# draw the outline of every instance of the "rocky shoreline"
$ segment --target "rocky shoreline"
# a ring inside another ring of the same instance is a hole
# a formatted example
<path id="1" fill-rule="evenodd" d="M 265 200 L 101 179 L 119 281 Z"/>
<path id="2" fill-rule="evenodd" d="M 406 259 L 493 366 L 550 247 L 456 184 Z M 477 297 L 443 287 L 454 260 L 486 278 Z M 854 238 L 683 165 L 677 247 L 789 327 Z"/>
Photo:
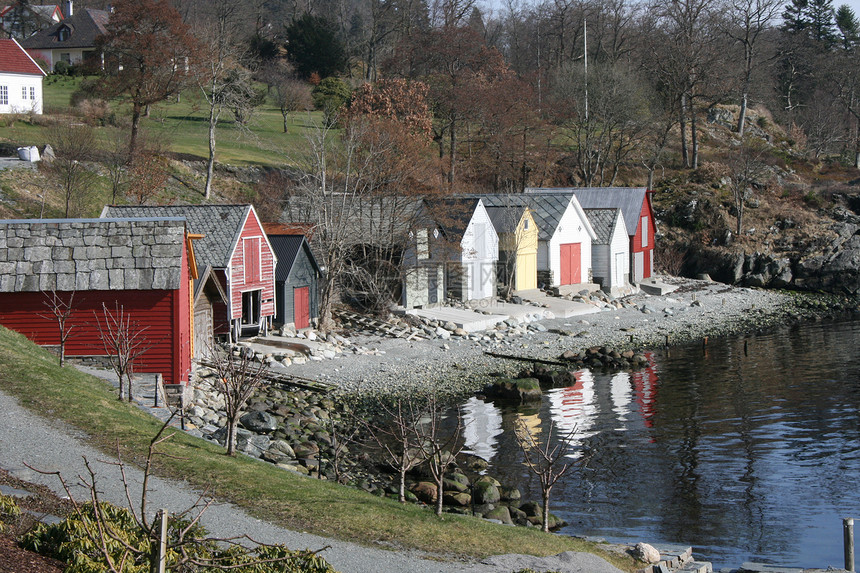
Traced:
<path id="1" fill-rule="evenodd" d="M 540 397 L 540 386 L 553 385 L 577 368 L 626 369 L 641 366 L 643 350 L 666 344 L 681 344 L 722 336 L 741 335 L 824 317 L 838 317 L 857 310 L 856 302 L 827 295 L 798 294 L 729 286 L 705 280 L 672 279 L 678 290 L 660 297 L 641 293 L 616 301 L 599 294 L 581 298 L 601 309 L 597 312 L 567 319 L 505 321 L 489 331 L 477 333 L 456 332 L 430 321 L 420 327 L 432 339 L 410 340 L 387 338 L 346 328 L 325 338 L 309 333 L 319 341 L 311 355 L 299 360 L 287 359 L 280 352 L 264 353 L 255 345 L 257 359 L 282 366 L 289 360 L 288 372 L 327 383 L 331 394 L 269 386 L 259 391 L 246 407 L 237 438 L 239 451 L 304 475 L 344 482 L 378 495 L 397 497 L 396 474 L 369 451 L 337 434 L 358 423 L 349 406 L 373 404 L 375 400 L 429 393 L 451 400 L 480 392 L 498 392 L 497 398 L 524 402 Z M 539 504 L 522 500 L 515 484 L 504 484 L 482 474 L 487 464 L 475 456 L 460 456 L 457 469 L 445 478 L 443 492 L 446 511 L 474 514 L 509 524 L 537 526 L 542 518 Z M 225 421 L 219 397 L 208 386 L 212 371 L 200 370 L 191 407 L 185 410 L 194 433 L 223 443 Z M 407 500 L 432 505 L 439 494 L 429 475 L 418 468 L 409 473 Z M 564 525 L 562 521 L 551 518 L 552 528 Z"/>

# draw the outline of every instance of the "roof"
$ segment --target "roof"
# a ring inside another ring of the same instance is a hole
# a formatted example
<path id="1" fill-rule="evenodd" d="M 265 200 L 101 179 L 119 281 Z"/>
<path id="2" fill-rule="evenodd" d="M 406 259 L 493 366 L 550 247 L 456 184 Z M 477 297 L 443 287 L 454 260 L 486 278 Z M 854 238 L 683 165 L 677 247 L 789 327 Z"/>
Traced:
<path id="1" fill-rule="evenodd" d="M 50 27 L 40 31 L 21 41 L 22 48 L 31 49 L 48 49 L 91 48 L 95 46 L 98 36 L 106 34 L 108 21 L 110 16 L 109 12 L 88 8 L 79 11 Z M 61 42 L 59 38 L 59 31 L 67 27 L 70 33 L 68 39 Z"/>
<path id="2" fill-rule="evenodd" d="M 595 232 L 597 237 L 594 243 L 606 245 L 610 244 L 612 239 L 612 231 L 621 212 L 618 208 L 585 208 L 584 211 Z"/>
<path id="3" fill-rule="evenodd" d="M 174 290 L 179 288 L 181 279 L 182 255 L 185 243 L 185 221 L 179 218 L 145 219 L 45 219 L 0 221 L 0 292 L 78 291 L 95 290 Z"/>
<path id="4" fill-rule="evenodd" d="M 505 233 L 512 233 L 516 232 L 517 226 L 522 219 L 525 207 L 520 204 L 515 206 L 501 206 L 485 207 L 492 223 L 498 234 Z"/>
<path id="5" fill-rule="evenodd" d="M 106 206 L 102 212 L 102 217 L 182 217 L 186 219 L 189 232 L 195 234 L 202 234 L 203 238 L 195 241 L 194 250 L 199 269 L 208 265 L 216 269 L 228 268 L 233 250 L 251 208 L 251 205 L 206 205 L 138 206 Z"/>
<path id="6" fill-rule="evenodd" d="M 459 197 L 428 201 L 424 201 L 430 215 L 445 235 L 451 237 L 462 238 L 475 212 L 482 200 L 476 197 Z"/>
<path id="7" fill-rule="evenodd" d="M 311 262 L 315 269 L 319 274 L 319 267 L 304 236 L 302 235 L 279 235 L 271 234 L 269 239 L 278 262 L 276 267 L 275 278 L 276 281 L 286 281 L 294 265 L 300 251 L 304 247 Z"/>
<path id="8" fill-rule="evenodd" d="M 45 76 L 45 73 L 15 39 L 0 39 L 0 73 L 10 73 Z"/>
<path id="9" fill-rule="evenodd" d="M 647 188 L 607 187 L 600 187 L 596 188 L 527 188 L 525 193 L 554 194 L 574 194 L 583 208 L 617 208 L 621 209 L 625 222 L 628 235 L 634 235 L 639 224 L 639 215 L 647 198 Z"/>
<path id="10" fill-rule="evenodd" d="M 540 241 L 548 241 L 555 234 L 564 214 L 570 206 L 570 197 L 559 194 L 538 195 L 510 194 L 493 194 L 491 195 L 482 195 L 481 198 L 488 207 L 495 207 L 515 204 L 529 207 L 532 211 L 532 215 L 538 228 Z"/>

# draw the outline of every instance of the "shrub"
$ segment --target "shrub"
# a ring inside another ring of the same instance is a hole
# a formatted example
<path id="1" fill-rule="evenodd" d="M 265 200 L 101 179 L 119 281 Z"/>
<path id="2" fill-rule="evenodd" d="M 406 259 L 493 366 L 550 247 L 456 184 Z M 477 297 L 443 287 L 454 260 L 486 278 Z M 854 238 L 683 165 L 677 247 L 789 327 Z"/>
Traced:
<path id="1" fill-rule="evenodd" d="M 0 494 L 0 533 L 5 530 L 6 526 L 15 524 L 21 515 L 21 510 L 15 501 L 12 497 Z"/>

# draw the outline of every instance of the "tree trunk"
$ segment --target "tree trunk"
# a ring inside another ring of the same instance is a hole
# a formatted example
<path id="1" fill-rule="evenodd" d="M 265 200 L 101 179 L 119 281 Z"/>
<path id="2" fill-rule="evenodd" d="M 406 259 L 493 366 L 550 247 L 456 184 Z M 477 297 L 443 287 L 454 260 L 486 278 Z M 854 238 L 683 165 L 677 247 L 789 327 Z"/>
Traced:
<path id="1" fill-rule="evenodd" d="M 398 499 L 400 503 L 406 503 L 405 492 L 405 470 L 401 469 L 399 473 L 399 486 Z"/>
<path id="2" fill-rule="evenodd" d="M 542 520 L 542 531 L 549 532 L 549 506 L 550 492 L 551 488 L 545 488 L 542 494 L 542 507 L 543 511 Z"/>
<path id="3" fill-rule="evenodd" d="M 133 162 L 135 156 L 137 145 L 137 139 L 139 131 L 141 114 L 141 108 L 140 104 L 134 102 L 132 110 L 132 115 L 131 130 L 129 142 L 129 161 Z"/>
<path id="4" fill-rule="evenodd" d="M 747 90 L 744 90 L 744 93 L 742 94 L 741 103 L 737 127 L 737 131 L 740 136 L 743 137 L 745 126 L 745 119 L 747 110 L 748 102 L 748 95 Z"/>
<path id="5" fill-rule="evenodd" d="M 217 118 L 215 108 L 215 104 L 210 105 L 208 132 L 209 156 L 208 155 L 206 178 L 204 190 L 204 198 L 208 200 L 211 195 L 212 180 L 214 173 L 214 167 L 216 144 L 216 139 L 215 132 L 217 124 Z"/>
<path id="6" fill-rule="evenodd" d="M 288 113 L 282 113 L 283 119 L 283 133 L 286 134 L 288 133 Z"/>
<path id="7" fill-rule="evenodd" d="M 435 511 L 437 516 L 441 516 L 443 511 L 443 473 L 440 469 L 439 477 L 436 479 L 437 495 Z"/>
<path id="8" fill-rule="evenodd" d="M 130 369 L 126 372 L 127 384 L 127 401 L 132 403 L 133 399 L 133 389 L 132 385 L 133 381 L 133 373 Z"/>
<path id="9" fill-rule="evenodd" d="M 449 143 L 450 148 L 449 151 L 449 165 L 448 180 L 449 188 L 453 188 L 453 186 L 455 175 L 456 147 L 456 137 L 455 122 L 453 119 L 450 124 Z"/>
<path id="10" fill-rule="evenodd" d="M 697 121 L 695 109 L 692 98 L 690 99 L 690 117 L 691 139 L 692 154 L 691 161 L 691 168 L 695 170 L 698 168 L 698 148 Z"/>
<path id="11" fill-rule="evenodd" d="M 686 138 L 686 110 L 687 106 L 686 93 L 681 96 L 680 112 L 679 113 L 680 133 L 682 156 L 683 167 L 690 167 L 689 154 Z"/>
<path id="12" fill-rule="evenodd" d="M 235 456 L 236 450 L 236 419 L 229 418 L 227 422 L 226 450 L 227 455 L 231 456 Z"/>

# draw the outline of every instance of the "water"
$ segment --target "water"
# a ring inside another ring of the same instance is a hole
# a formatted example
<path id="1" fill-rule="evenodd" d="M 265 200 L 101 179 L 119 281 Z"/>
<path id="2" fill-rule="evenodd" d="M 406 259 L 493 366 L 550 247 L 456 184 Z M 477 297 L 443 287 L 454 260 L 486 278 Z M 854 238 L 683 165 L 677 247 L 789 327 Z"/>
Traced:
<path id="1" fill-rule="evenodd" d="M 488 472 L 506 483 L 517 483 L 526 499 L 540 500 L 539 483 L 524 465 L 512 432 L 517 418 L 546 437 L 551 423 L 563 432 L 576 428 L 570 461 L 583 462 L 577 455 L 584 447 L 596 451 L 586 466 L 576 466 L 553 488 L 551 510 L 571 524 L 560 533 L 599 536 L 611 540 L 692 544 L 696 555 L 721 567 L 735 567 L 748 560 L 811 568 L 843 565 L 842 517 L 860 517 L 860 359 L 856 350 L 860 341 L 860 322 L 814 323 L 801 328 L 748 338 L 748 356 L 742 339 L 710 342 L 705 352 L 700 345 L 649 353 L 649 367 L 632 373 L 607 374 L 585 370 L 576 373 L 576 385 L 548 390 L 541 405 L 532 409 L 501 408 L 473 397 L 460 407 L 466 422 L 466 449 L 490 461 Z"/>

